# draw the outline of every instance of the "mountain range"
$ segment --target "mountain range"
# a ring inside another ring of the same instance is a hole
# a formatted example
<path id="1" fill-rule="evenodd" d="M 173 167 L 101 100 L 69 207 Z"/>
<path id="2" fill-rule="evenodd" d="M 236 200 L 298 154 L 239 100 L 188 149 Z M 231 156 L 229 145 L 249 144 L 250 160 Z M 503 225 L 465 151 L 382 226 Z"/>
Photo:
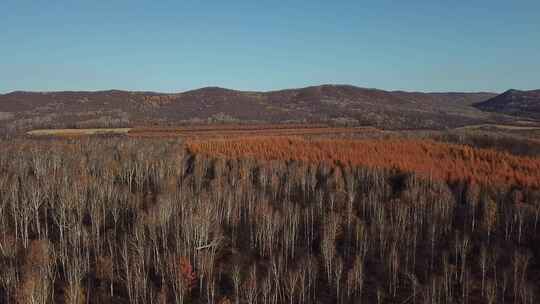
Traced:
<path id="1" fill-rule="evenodd" d="M 436 93 L 388 91 L 344 85 L 323 85 L 302 88 L 263 92 L 239 91 L 216 87 L 209 87 L 178 93 L 137 92 L 116 90 L 87 92 L 83 91 L 41 92 L 30 92 L 18 91 L 0 95 L 0 128 L 18 131 L 39 128 L 147 126 L 157 125 L 161 126 L 203 123 L 323 123 L 337 125 L 367 125 L 387 129 L 444 129 L 476 124 L 497 123 L 512 123 L 520 118 L 515 115 L 531 119 L 540 119 L 539 91 L 524 92 L 511 90 L 501 95 L 487 92 L 471 93 Z"/>

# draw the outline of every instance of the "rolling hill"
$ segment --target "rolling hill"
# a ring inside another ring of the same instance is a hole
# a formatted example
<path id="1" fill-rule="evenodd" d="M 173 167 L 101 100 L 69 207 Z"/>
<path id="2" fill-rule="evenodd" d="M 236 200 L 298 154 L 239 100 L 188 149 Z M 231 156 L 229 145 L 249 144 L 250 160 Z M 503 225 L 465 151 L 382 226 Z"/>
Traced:
<path id="1" fill-rule="evenodd" d="M 215 87 L 210 87 L 179 93 L 169 94 L 150 92 L 135 92 L 114 90 L 89 92 L 27 92 L 17 91 L 0 96 L 0 128 L 18 131 L 39 128 L 67 128 L 118 127 L 138 125 L 170 125 L 225 122 L 238 123 L 299 123 L 306 122 L 339 125 L 368 125 L 388 129 L 437 129 L 450 128 L 472 124 L 491 123 L 512 120 L 506 116 L 482 111 L 471 105 L 496 97 L 494 93 L 431 93 L 392 91 L 362 88 L 348 85 L 323 85 L 303 88 L 264 92 L 239 91 Z"/>
<path id="2" fill-rule="evenodd" d="M 502 94 L 480 103 L 475 104 L 476 107 L 484 111 L 488 111 L 535 119 L 540 119 L 540 90 L 523 91 L 515 90 L 509 90 Z"/>

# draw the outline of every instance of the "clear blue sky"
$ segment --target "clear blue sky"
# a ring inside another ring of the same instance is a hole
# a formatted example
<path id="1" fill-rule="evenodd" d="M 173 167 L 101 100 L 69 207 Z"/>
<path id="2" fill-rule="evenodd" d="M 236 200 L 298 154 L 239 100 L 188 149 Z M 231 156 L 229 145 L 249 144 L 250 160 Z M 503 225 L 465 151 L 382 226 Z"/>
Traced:
<path id="1" fill-rule="evenodd" d="M 395 90 L 444 91 L 502 91 L 509 88 L 526 89 L 540 88 L 540 0 L 470 0 L 320 1 L 316 0 L 286 1 L 245 0 L 239 1 L 195 1 L 45 0 L 0 0 L 0 93 L 15 90 L 76 90 L 123 89 L 174 92 L 206 86 L 217 86 L 248 90 L 268 90 L 326 83 L 338 83 Z"/>

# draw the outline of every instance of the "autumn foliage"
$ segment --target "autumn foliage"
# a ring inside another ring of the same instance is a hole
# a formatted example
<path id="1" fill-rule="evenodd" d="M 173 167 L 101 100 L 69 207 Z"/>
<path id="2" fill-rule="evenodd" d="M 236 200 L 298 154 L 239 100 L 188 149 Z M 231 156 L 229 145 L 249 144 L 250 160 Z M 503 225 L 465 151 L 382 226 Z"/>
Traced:
<path id="1" fill-rule="evenodd" d="M 503 187 L 478 184 L 472 181 L 450 183 L 426 176 L 445 178 L 453 161 L 461 167 L 461 178 L 483 176 L 489 181 L 496 180 L 501 164 L 530 179 L 526 184 L 536 185 L 535 159 L 421 140 L 311 140 L 296 138 L 260 138 L 184 142 L 178 139 L 154 139 L 98 137 L 92 138 L 0 141 L 0 303 L 62 304 L 67 303 L 108 304 L 133 303 L 303 304 L 412 303 L 462 304 L 489 303 L 535 304 L 540 298 L 538 280 L 540 274 L 540 190 L 529 187 Z"/>
<path id="2" fill-rule="evenodd" d="M 487 149 L 476 149 L 468 146 L 443 143 L 430 140 L 416 139 L 373 139 L 351 140 L 327 139 L 309 140 L 297 137 L 251 137 L 244 138 L 221 140 L 190 140 L 187 144 L 190 152 L 228 158 L 240 158 L 247 157 L 262 160 L 291 160 L 304 161 L 310 163 L 325 163 L 344 166 L 365 166 L 370 168 L 389 169 L 396 169 L 400 171 L 413 172 L 423 176 L 451 182 L 460 181 L 468 181 L 479 184 L 512 185 L 531 187 L 540 187 L 540 158 L 522 157 Z"/>
<path id="3" fill-rule="evenodd" d="M 180 278 L 178 279 L 182 280 L 185 287 L 188 293 L 192 291 L 195 287 L 197 282 L 197 276 L 188 258 L 184 256 L 183 256 L 178 259 L 178 261 L 179 272 Z"/>

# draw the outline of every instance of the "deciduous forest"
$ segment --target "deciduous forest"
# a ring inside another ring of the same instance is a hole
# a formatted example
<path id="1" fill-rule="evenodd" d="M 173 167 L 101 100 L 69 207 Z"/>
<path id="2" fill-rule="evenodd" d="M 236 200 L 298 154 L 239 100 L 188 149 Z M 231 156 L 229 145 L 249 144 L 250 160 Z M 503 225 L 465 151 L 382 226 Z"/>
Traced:
<path id="1" fill-rule="evenodd" d="M 0 0 L 0 304 L 540 304 L 540 0 L 516 1 L 148 1 L 44 1 Z"/>
<path id="2" fill-rule="evenodd" d="M 338 140 L 291 137 L 246 138 L 227 141 L 105 137 L 62 139 L 15 139 L 0 142 L 0 303 L 216 303 L 220 304 L 337 303 L 440 303 L 537 303 L 540 298 L 540 240 L 538 232 L 540 213 L 540 160 L 535 156 L 519 156 L 500 150 L 429 140 Z"/>

